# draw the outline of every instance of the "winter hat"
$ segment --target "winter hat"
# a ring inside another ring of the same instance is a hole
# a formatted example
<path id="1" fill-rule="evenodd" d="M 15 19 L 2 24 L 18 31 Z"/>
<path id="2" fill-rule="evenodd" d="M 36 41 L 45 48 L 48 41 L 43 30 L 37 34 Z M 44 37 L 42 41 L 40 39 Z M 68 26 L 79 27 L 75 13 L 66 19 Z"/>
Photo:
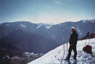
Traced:
<path id="1" fill-rule="evenodd" d="M 76 28 L 74 27 L 70 28 L 73 30 L 76 30 Z"/>

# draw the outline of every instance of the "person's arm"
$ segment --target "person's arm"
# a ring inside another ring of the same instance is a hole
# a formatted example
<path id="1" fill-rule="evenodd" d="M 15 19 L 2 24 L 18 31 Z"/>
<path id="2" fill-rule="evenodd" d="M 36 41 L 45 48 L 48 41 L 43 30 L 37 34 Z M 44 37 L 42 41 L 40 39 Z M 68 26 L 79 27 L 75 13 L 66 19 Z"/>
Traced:
<path id="1" fill-rule="evenodd" d="M 71 46 L 72 46 L 71 39 L 72 39 L 72 35 L 70 35 L 69 44 Z"/>
<path id="2" fill-rule="evenodd" d="M 76 44 L 77 46 L 78 35 L 77 33 L 76 36 Z"/>
<path id="3" fill-rule="evenodd" d="M 78 35 L 77 33 L 75 36 L 74 43 L 75 41 L 75 45 L 77 45 Z"/>

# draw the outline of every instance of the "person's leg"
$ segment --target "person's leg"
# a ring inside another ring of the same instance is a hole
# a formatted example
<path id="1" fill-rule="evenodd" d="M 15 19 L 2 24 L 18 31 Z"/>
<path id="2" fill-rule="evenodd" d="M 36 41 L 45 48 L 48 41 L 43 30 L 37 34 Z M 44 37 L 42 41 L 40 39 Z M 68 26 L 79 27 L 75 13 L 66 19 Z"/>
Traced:
<path id="1" fill-rule="evenodd" d="M 73 47 L 74 54 L 74 58 L 76 61 L 77 53 L 76 46 Z"/>
<path id="2" fill-rule="evenodd" d="M 72 47 L 70 45 L 68 55 L 66 59 L 67 60 L 69 60 L 71 55 Z"/>

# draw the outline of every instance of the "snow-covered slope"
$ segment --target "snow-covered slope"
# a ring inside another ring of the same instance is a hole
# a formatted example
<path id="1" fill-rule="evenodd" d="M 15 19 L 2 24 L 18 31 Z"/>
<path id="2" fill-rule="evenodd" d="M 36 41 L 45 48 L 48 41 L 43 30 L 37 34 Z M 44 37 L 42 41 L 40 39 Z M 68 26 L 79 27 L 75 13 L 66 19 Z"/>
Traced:
<path id="1" fill-rule="evenodd" d="M 53 50 L 51 50 L 51 51 L 47 53 L 43 56 L 33 61 L 28 63 L 29 64 L 95 64 L 95 38 L 91 39 L 85 40 L 82 40 L 78 41 L 77 48 L 77 61 L 74 61 L 73 58 L 73 51 L 70 59 L 70 61 L 66 61 L 64 60 L 66 57 L 68 53 L 68 46 L 70 45 L 66 44 L 62 45 L 58 47 Z M 94 55 L 94 57 L 93 57 L 89 54 L 86 53 L 81 49 L 87 44 L 88 44 L 92 46 L 92 50 Z M 85 44 L 86 41 L 87 43 Z"/>

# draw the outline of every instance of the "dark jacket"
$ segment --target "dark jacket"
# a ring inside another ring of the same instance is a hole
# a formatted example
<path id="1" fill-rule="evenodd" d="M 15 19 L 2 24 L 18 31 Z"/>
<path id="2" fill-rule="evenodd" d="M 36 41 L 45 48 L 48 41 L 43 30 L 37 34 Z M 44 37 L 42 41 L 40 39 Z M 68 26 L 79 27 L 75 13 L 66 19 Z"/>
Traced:
<path id="1" fill-rule="evenodd" d="M 72 46 L 76 46 L 77 45 L 78 35 L 75 30 L 70 36 L 70 38 L 69 42 Z"/>

